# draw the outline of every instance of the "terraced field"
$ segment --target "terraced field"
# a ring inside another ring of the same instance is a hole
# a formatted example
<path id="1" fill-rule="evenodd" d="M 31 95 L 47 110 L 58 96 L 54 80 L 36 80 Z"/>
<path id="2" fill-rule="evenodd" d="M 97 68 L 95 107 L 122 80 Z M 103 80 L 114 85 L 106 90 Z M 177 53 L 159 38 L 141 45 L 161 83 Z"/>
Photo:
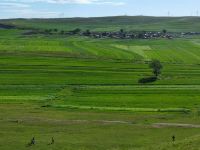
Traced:
<path id="1" fill-rule="evenodd" d="M 75 149 L 98 150 L 107 149 L 111 150 L 132 149 L 183 149 L 187 150 L 188 147 L 198 149 L 199 145 L 196 141 L 199 139 L 199 129 L 195 125 L 199 126 L 200 104 L 200 41 L 197 37 L 189 39 L 160 40 L 119 40 L 103 39 L 101 40 L 82 37 L 63 37 L 54 35 L 50 37 L 46 36 L 27 36 L 23 35 L 23 31 L 17 30 L 8 30 L 2 29 L 0 33 L 0 124 L 1 132 L 0 149 L 29 149 L 25 146 L 34 135 L 37 141 L 36 145 L 30 149 Z M 148 62 L 155 58 L 160 60 L 164 67 L 161 75 L 156 82 L 147 84 L 139 84 L 138 80 L 142 78 L 152 76 L 152 72 L 148 66 Z M 180 125 L 170 126 L 158 126 L 159 123 L 174 123 Z M 52 136 L 55 138 L 55 145 L 49 146 L 48 143 Z M 171 141 L 171 135 L 176 135 L 177 141 L 173 144 Z M 189 141 L 189 146 L 183 146 Z M 184 124 L 190 124 L 190 126 L 184 126 Z"/>
<path id="2" fill-rule="evenodd" d="M 162 39 L 156 40 L 125 40 L 99 39 L 92 39 L 84 37 L 68 37 L 64 36 L 62 37 L 54 35 L 50 37 L 46 36 L 26 36 L 20 35 L 19 31 L 13 29 L 13 35 L 8 35 L 12 31 L 7 30 L 8 34 L 6 34 L 7 38 L 5 36 L 6 31 L 0 29 L 1 35 L 0 47 L 1 51 L 12 52 L 33 52 L 38 51 L 38 52 L 50 55 L 61 55 L 67 57 L 102 59 L 106 59 L 129 61 L 149 61 L 152 59 L 158 59 L 166 63 L 199 64 L 200 58 L 199 50 L 200 46 L 200 41 L 197 37 L 193 39 L 182 39 L 166 40 Z"/>

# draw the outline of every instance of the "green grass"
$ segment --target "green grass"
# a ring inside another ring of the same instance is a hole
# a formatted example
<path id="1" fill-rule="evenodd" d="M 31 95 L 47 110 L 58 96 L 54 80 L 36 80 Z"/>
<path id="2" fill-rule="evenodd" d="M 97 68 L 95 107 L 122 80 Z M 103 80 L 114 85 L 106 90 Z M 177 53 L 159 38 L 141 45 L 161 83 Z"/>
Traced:
<path id="1" fill-rule="evenodd" d="M 185 121 L 189 122 L 195 121 L 195 123 L 199 123 L 199 118 L 193 119 L 191 115 L 184 114 L 142 113 L 134 113 L 112 112 L 77 111 L 67 111 L 56 109 L 49 109 L 39 108 L 36 106 L 3 104 L 5 105 L 1 105 L 1 109 L 5 113 L 1 113 L 1 137 L 0 143 L 1 149 L 12 149 L 13 147 L 17 149 L 27 149 L 26 145 L 34 135 L 35 136 L 37 144 L 29 149 L 32 149 L 72 149 L 87 149 L 85 150 L 91 149 L 95 150 L 108 149 L 154 149 L 160 147 L 164 149 L 172 146 L 171 137 L 174 133 L 177 138 L 177 143 L 180 143 L 194 137 L 194 136 L 198 135 L 199 129 L 191 128 L 181 128 L 177 127 L 169 128 L 156 128 L 152 126 L 152 123 L 157 122 L 171 122 L 180 121 L 184 117 Z M 54 136 L 55 141 L 55 145 L 50 146 L 46 145 L 49 143 L 52 136 Z M 195 142 L 195 147 L 199 147 L 199 143 Z M 8 118 L 3 114 L 7 114 Z M 179 144 L 180 146 L 184 148 L 183 146 Z"/>
<path id="2" fill-rule="evenodd" d="M 5 150 L 15 149 L 33 149 L 42 150 L 46 149 L 99 150 L 105 149 L 112 150 L 123 150 L 174 149 L 198 149 L 199 145 L 199 128 L 167 127 L 155 127 L 154 123 L 169 123 L 200 124 L 199 118 L 200 112 L 200 44 L 198 37 L 190 39 L 180 39 L 168 40 L 164 39 L 152 40 L 132 40 L 92 39 L 83 37 L 39 36 L 24 36 L 20 30 L 0 30 L 0 132 L 0 149 Z M 156 82 L 142 85 L 137 82 L 142 78 L 152 76 L 152 72 L 148 65 L 148 61 L 154 59 L 159 59 L 162 63 L 164 67 L 161 75 Z M 34 147 L 27 148 L 26 145 L 34 135 L 36 138 L 37 143 Z M 177 142 L 173 145 L 171 141 L 171 135 L 177 135 Z M 52 136 L 55 138 L 55 145 L 47 146 Z"/>
<path id="3" fill-rule="evenodd" d="M 97 39 L 93 39 L 82 37 L 62 37 L 54 36 L 50 37 L 38 36 L 34 37 L 23 36 L 19 34 L 14 34 L 6 38 L 4 35 L 6 31 L 0 30 L 1 35 L 0 36 L 0 50 L 4 52 L 19 52 L 27 52 L 39 55 L 47 55 L 69 57 L 85 58 L 114 60 L 135 61 L 148 61 L 152 59 L 158 59 L 163 62 L 172 63 L 199 64 L 200 60 L 200 54 L 199 50 L 200 46 L 200 41 L 197 39 L 180 39 L 168 40 L 164 39 L 152 40 L 117 40 L 105 39 L 101 40 Z M 7 30 L 8 34 L 12 31 Z M 35 53 L 36 51 L 41 53 Z"/>
<path id="4" fill-rule="evenodd" d="M 128 106 L 126 107 L 107 107 L 109 106 L 104 107 L 100 107 L 86 106 L 79 106 L 75 105 L 77 106 L 69 105 L 47 105 L 42 107 L 46 107 L 61 108 L 74 109 L 91 110 L 108 111 L 120 111 L 137 112 L 182 112 L 186 113 L 191 111 L 189 109 L 179 108 L 166 108 L 162 109 L 154 108 L 128 108 Z"/>

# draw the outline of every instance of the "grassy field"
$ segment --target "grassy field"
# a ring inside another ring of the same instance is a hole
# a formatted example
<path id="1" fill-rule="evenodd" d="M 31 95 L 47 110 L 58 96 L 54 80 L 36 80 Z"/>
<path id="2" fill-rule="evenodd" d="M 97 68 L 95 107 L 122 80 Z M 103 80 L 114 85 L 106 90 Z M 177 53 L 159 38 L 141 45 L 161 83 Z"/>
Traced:
<path id="1" fill-rule="evenodd" d="M 61 150 L 59 149 L 96 150 L 128 150 L 179 149 L 184 150 L 191 149 L 198 150 L 200 145 L 198 141 L 200 138 L 198 123 L 199 125 L 200 109 L 200 38 L 165 40 L 167 39 L 147 40 L 129 40 L 95 39 L 74 36 L 70 37 L 53 35 L 54 36 L 25 36 L 21 30 L 10 30 L 0 29 L 0 130 L 0 149 L 4 150 L 17 149 L 34 149 L 39 150 L 50 149 Z M 148 65 L 148 61 L 154 59 L 159 59 L 162 63 L 164 67 L 161 75 L 156 82 L 142 85 L 138 83 L 139 79 L 152 76 L 152 72 Z M 34 135 L 37 143 L 34 147 L 27 147 L 26 145 Z M 177 138 L 174 144 L 171 139 L 172 135 L 176 135 Z M 55 140 L 55 145 L 48 145 L 51 141 L 52 136 Z"/>

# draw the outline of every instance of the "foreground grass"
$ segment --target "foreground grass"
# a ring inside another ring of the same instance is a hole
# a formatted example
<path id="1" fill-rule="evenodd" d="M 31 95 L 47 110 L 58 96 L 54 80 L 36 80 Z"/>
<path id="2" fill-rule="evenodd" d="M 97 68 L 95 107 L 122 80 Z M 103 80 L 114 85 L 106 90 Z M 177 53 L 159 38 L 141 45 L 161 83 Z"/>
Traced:
<path id="1" fill-rule="evenodd" d="M 194 136 L 197 136 L 200 129 L 196 128 L 167 127 L 157 128 L 152 125 L 153 123 L 166 122 L 183 122 L 182 118 L 185 117 L 185 122 L 189 122 L 194 124 L 199 123 L 199 116 L 194 117 L 188 114 L 171 113 L 136 113 L 114 112 L 77 111 L 73 110 L 64 111 L 57 109 L 42 108 L 35 105 L 15 105 L 1 104 L 0 107 L 2 111 L 0 114 L 1 121 L 0 125 L 1 131 L 0 147 L 4 150 L 11 149 L 26 149 L 26 145 L 34 135 L 36 139 L 36 145 L 28 148 L 29 149 L 74 149 L 82 150 L 81 149 L 93 150 L 110 149 L 157 149 L 158 144 L 163 148 L 167 147 L 171 147 L 172 143 L 171 140 L 171 136 L 175 134 L 177 138 L 177 143 L 181 142 Z M 55 140 L 55 145 L 49 145 L 52 136 Z M 200 146 L 197 142 L 195 146 Z"/>

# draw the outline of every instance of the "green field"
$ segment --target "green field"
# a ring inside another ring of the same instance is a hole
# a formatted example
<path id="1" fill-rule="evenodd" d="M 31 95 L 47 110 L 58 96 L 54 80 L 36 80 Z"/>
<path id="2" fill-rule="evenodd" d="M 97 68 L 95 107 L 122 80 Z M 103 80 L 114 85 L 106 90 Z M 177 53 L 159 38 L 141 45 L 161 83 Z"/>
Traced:
<path id="1" fill-rule="evenodd" d="M 42 150 L 46 149 L 61 150 L 161 150 L 189 150 L 198 150 L 200 137 L 200 47 L 200 39 L 198 36 L 187 39 L 181 38 L 170 40 L 165 39 L 137 40 L 95 39 L 85 37 L 54 35 L 48 36 L 40 35 L 24 36 L 24 30 L 10 29 L 11 30 L 0 29 L 0 137 L 0 149 L 4 150 L 17 149 L 23 150 L 28 149 Z M 138 80 L 142 78 L 152 76 L 152 72 L 147 63 L 153 59 L 158 59 L 162 62 L 163 66 L 162 74 L 156 82 L 145 84 L 139 84 Z M 16 23 L 37 26 L 33 23 L 35 20 L 30 21 L 18 20 L 8 20 Z M 36 145 L 31 147 L 26 146 L 34 135 L 36 139 Z M 52 136 L 55 140 L 55 145 L 49 145 Z M 48 28 L 45 24 L 46 20 L 41 21 L 41 27 Z M 172 135 L 176 135 L 176 142 L 172 143 Z M 187 30 L 196 29 L 192 26 L 188 26 Z M 173 18 L 167 22 L 173 22 Z M 144 19 L 144 22 L 152 22 Z M 100 26 L 95 29 L 100 30 Z M 58 26 L 57 20 L 54 20 Z M 151 25 L 156 29 L 158 27 Z M 173 30 L 177 29 L 172 26 Z M 133 25 L 133 29 L 137 27 Z"/>

